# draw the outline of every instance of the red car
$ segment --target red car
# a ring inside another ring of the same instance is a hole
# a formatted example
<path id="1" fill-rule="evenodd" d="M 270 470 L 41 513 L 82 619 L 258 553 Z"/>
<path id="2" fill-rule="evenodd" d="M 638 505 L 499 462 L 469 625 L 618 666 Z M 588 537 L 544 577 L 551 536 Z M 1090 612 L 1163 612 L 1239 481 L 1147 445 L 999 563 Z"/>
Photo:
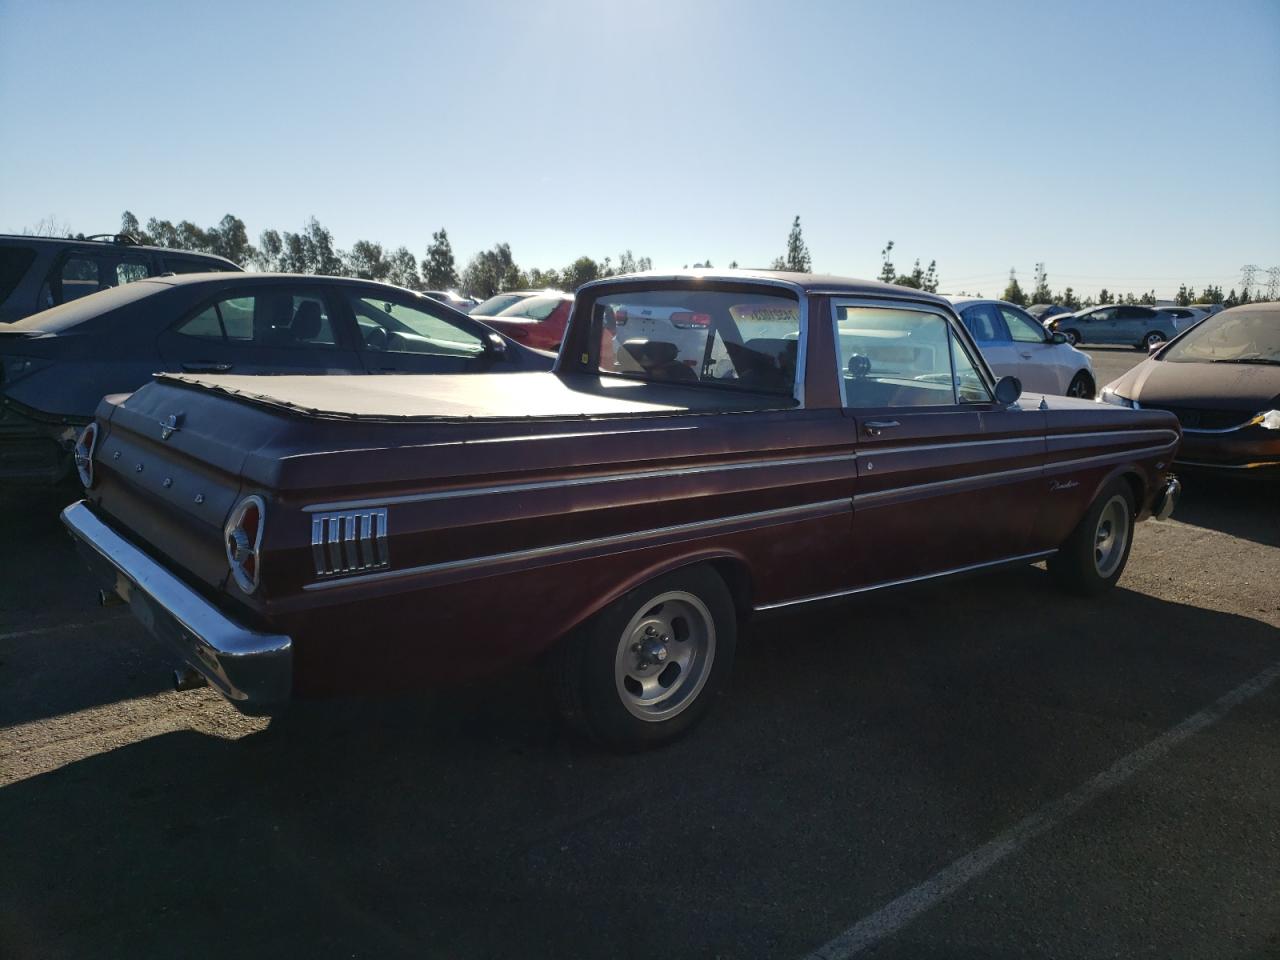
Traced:
<path id="1" fill-rule="evenodd" d="M 528 347 L 554 352 L 558 351 L 566 329 L 574 299 L 573 295 L 565 293 L 546 293 L 518 301 L 494 316 L 487 316 L 480 318 L 482 322 Z"/>

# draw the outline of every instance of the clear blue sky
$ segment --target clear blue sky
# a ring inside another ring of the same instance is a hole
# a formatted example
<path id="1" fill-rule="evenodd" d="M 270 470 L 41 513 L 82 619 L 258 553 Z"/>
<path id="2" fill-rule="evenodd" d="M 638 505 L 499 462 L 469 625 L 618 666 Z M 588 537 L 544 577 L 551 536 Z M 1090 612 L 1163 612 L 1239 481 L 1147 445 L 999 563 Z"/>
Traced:
<path id="1" fill-rule="evenodd" d="M 1029 284 L 1035 260 L 1046 261 L 1052 286 L 1172 291 L 1177 282 L 1234 284 L 1242 264 L 1280 265 L 1280 1 L 1039 3 L 784 2 L 661 0 L 614 3 L 459 0 L 455 2 L 92 2 L 0 0 L 0 230 L 20 230 L 50 216 L 84 233 L 114 230 L 122 210 L 209 226 L 229 211 L 243 218 L 254 238 L 265 227 L 298 230 L 311 214 L 332 230 L 339 248 L 365 238 L 423 253 L 434 228 L 447 226 L 460 262 L 480 248 L 505 240 L 524 266 L 558 267 L 583 254 L 600 257 L 628 248 L 664 267 L 703 260 L 761 266 L 782 252 L 792 215 L 800 214 L 816 270 L 875 276 L 884 240 L 895 239 L 898 266 L 936 257 L 945 289 L 998 293 L 1010 266 Z"/>

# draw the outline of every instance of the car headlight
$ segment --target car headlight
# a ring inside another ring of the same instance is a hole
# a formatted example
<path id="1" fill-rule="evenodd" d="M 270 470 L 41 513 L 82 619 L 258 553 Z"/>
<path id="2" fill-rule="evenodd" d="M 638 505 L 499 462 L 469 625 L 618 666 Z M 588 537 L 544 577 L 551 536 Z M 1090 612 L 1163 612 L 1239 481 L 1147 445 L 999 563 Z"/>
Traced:
<path id="1" fill-rule="evenodd" d="M 1255 422 L 1264 429 L 1275 430 L 1280 430 L 1280 409 L 1274 409 L 1259 414 Z"/>
<path id="2" fill-rule="evenodd" d="M 1100 393 L 1098 399 L 1101 402 L 1130 408 L 1134 408 L 1134 401 L 1121 395 L 1114 389 L 1110 387 L 1106 387 Z"/>
<path id="3" fill-rule="evenodd" d="M 81 433 L 75 444 L 73 451 L 74 462 L 82 485 L 87 489 L 92 487 L 94 479 L 93 462 L 98 430 L 96 422 L 87 425 Z"/>

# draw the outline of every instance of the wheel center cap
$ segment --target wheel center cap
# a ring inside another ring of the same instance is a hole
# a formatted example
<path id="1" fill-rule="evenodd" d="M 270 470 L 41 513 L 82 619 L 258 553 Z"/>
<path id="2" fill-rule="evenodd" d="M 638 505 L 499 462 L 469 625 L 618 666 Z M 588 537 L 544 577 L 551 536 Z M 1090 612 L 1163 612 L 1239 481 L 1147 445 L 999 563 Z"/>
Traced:
<path id="1" fill-rule="evenodd" d="M 642 668 L 652 666 L 666 662 L 669 656 L 668 648 L 662 640 L 657 638 L 647 638 L 636 645 L 637 663 Z"/>

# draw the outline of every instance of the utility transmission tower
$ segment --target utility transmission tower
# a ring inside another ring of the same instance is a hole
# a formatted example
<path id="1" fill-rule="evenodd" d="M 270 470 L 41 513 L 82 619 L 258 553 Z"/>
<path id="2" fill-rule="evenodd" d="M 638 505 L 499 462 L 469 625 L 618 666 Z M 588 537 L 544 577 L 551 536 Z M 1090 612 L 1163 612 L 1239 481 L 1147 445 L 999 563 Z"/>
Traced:
<path id="1" fill-rule="evenodd" d="M 1248 264 L 1241 267 L 1241 284 L 1243 293 L 1251 298 L 1252 291 L 1255 281 L 1255 276 L 1259 269 L 1256 265 Z"/>
<path id="2" fill-rule="evenodd" d="M 1274 301 L 1280 299 L 1280 266 L 1273 266 L 1267 270 L 1267 300 Z"/>

